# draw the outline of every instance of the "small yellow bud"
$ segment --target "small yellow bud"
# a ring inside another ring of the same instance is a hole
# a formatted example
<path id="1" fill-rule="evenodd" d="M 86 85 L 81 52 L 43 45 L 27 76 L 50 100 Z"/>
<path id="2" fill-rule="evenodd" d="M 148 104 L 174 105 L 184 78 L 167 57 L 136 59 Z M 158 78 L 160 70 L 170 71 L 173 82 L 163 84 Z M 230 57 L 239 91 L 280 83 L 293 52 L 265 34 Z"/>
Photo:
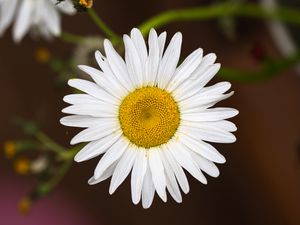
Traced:
<path id="1" fill-rule="evenodd" d="M 25 197 L 21 199 L 18 204 L 18 211 L 23 215 L 24 215 L 28 214 L 31 208 L 32 204 L 32 202 L 30 198 L 29 197 Z"/>
<path id="2" fill-rule="evenodd" d="M 39 48 L 37 48 L 35 52 L 35 57 L 37 61 L 41 63 L 45 63 L 49 61 L 51 55 L 49 51 L 48 50 L 48 49 L 41 47 Z"/>
<path id="3" fill-rule="evenodd" d="M 16 152 L 16 146 L 14 142 L 12 141 L 6 141 L 4 144 L 4 156 L 5 154 L 6 158 L 11 159 L 15 156 Z"/>
<path id="4" fill-rule="evenodd" d="M 79 4 L 85 8 L 92 8 L 93 4 L 93 0 L 79 0 Z"/>
<path id="5" fill-rule="evenodd" d="M 29 159 L 25 158 L 19 158 L 21 159 L 17 159 L 14 163 L 14 169 L 17 174 L 23 175 L 28 174 L 28 173 L 30 169 L 30 163 Z"/>

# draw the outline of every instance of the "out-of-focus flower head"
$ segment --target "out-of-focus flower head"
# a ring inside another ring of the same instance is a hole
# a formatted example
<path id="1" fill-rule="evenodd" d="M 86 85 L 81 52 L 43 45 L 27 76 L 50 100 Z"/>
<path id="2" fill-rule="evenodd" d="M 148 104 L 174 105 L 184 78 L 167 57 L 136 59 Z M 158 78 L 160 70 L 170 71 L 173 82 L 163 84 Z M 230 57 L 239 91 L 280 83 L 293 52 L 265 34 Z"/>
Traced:
<path id="1" fill-rule="evenodd" d="M 48 49 L 43 47 L 40 47 L 36 49 L 35 53 L 35 57 L 37 62 L 44 63 L 48 62 L 51 57 L 51 54 Z"/>
<path id="2" fill-rule="evenodd" d="M 22 214 L 24 215 L 28 214 L 31 208 L 32 204 L 32 200 L 28 197 L 25 197 L 21 199 L 18 204 L 18 211 Z"/>
<path id="3" fill-rule="evenodd" d="M 20 42 L 29 30 L 35 35 L 43 36 L 48 39 L 54 36 L 59 36 L 61 32 L 61 19 L 60 12 L 70 15 L 73 15 L 76 11 L 71 1 L 67 0 L 60 2 L 56 0 L 38 0 L 34 1 L 30 0 L 0 0 L 0 36 L 2 36 L 6 30 L 13 22 L 15 20 L 13 27 L 13 38 L 15 42 Z"/>
<path id="4" fill-rule="evenodd" d="M 24 175 L 28 174 L 30 170 L 30 160 L 27 158 L 23 158 L 25 157 L 17 159 L 14 163 L 14 169 L 17 174 Z"/>
<path id="5" fill-rule="evenodd" d="M 4 144 L 4 154 L 7 159 L 11 159 L 15 156 L 16 152 L 16 146 L 14 142 L 12 141 L 6 141 Z"/>
<path id="6" fill-rule="evenodd" d="M 80 5 L 85 8 L 91 8 L 93 5 L 93 0 L 79 0 L 79 5 Z"/>
<path id="7" fill-rule="evenodd" d="M 82 65 L 93 64 L 94 62 L 94 57 L 95 51 L 99 49 L 102 50 L 103 50 L 103 44 L 104 38 L 100 36 L 91 36 L 84 38 L 84 39 L 81 43 L 77 45 L 74 51 L 73 58 L 74 64 L 77 65 Z M 80 73 L 80 77 L 83 77 L 89 79 L 89 76 L 86 75 L 86 73 L 82 72 Z"/>

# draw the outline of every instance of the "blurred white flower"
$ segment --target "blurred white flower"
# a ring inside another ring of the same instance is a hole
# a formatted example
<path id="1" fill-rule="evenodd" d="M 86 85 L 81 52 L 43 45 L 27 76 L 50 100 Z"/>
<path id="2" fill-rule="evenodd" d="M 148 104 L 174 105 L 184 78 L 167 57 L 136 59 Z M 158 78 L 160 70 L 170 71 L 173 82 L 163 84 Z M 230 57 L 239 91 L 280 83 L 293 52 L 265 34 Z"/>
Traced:
<path id="1" fill-rule="evenodd" d="M 42 156 L 32 161 L 30 167 L 32 173 L 37 174 L 38 174 L 45 170 L 48 165 L 48 159 L 45 157 Z"/>
<path id="2" fill-rule="evenodd" d="M 219 171 L 214 163 L 224 163 L 225 159 L 214 147 L 206 142 L 225 143 L 235 142 L 236 138 L 231 132 L 236 131 L 236 125 L 226 120 L 238 114 L 238 110 L 231 108 L 210 108 L 217 103 L 231 96 L 234 92 L 226 93 L 232 85 L 228 82 L 221 82 L 208 87 L 203 87 L 216 75 L 221 65 L 215 62 L 216 58 L 215 54 L 209 54 L 203 57 L 203 50 L 199 48 L 192 53 L 177 67 L 180 56 L 182 37 L 181 33 L 176 33 L 165 50 L 166 32 L 159 35 L 152 29 L 149 34 L 148 49 L 139 29 L 132 29 L 130 37 L 124 34 L 125 54 L 125 62 L 115 50 L 109 40 L 104 41 L 105 58 L 98 50 L 95 56 L 101 70 L 86 66 L 78 66 L 91 77 L 96 83 L 80 79 L 70 79 L 69 85 L 87 94 L 74 94 L 65 96 L 64 101 L 72 105 L 65 108 L 62 112 L 75 115 L 63 117 L 60 122 L 66 126 L 86 128 L 78 134 L 71 140 L 71 144 L 89 142 L 75 157 L 75 161 L 80 162 L 96 157 L 104 153 L 95 170 L 93 177 L 89 180 L 89 184 L 96 184 L 112 176 L 109 191 L 111 195 L 131 172 L 131 190 L 133 203 L 137 204 L 142 199 L 143 208 L 148 208 L 152 203 L 155 191 L 163 201 L 167 200 L 167 190 L 177 203 L 182 201 L 180 187 L 184 193 L 189 193 L 189 186 L 184 169 L 205 185 L 207 181 L 202 171 L 213 177 L 218 177 Z"/>
<path id="3" fill-rule="evenodd" d="M 100 36 L 87 36 L 78 44 L 74 50 L 73 57 L 74 64 L 77 65 L 85 64 L 86 65 L 88 64 L 97 66 L 96 65 L 94 58 L 94 54 L 96 50 L 103 50 L 103 44 L 104 38 Z M 78 76 L 85 79 L 90 79 L 90 77 L 86 73 L 82 71 Z"/>
<path id="4" fill-rule="evenodd" d="M 60 12 L 62 12 L 71 15 L 75 13 L 74 7 L 70 0 L 67 0 L 57 4 L 57 0 L 0 0 L 0 36 L 2 36 L 7 28 L 12 24 L 13 20 L 15 20 L 13 28 L 13 38 L 15 42 L 20 42 L 30 29 L 34 34 L 40 35 L 44 37 L 49 39 L 53 36 L 59 36 L 61 32 L 61 23 Z"/>

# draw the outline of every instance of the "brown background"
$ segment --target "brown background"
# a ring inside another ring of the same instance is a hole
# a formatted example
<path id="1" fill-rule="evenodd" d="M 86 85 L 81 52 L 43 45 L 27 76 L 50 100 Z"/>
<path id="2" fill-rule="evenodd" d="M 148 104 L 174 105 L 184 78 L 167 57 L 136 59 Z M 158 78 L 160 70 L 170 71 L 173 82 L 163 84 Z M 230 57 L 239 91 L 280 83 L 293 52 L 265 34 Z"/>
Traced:
<path id="1" fill-rule="evenodd" d="M 91 175 L 98 160 L 92 160 L 86 163 L 75 164 L 61 185 L 67 194 L 89 210 L 94 217 L 110 225 L 124 224 L 137 225 L 169 224 L 210 225 L 218 224 L 243 225 L 258 225 L 262 224 L 283 225 L 300 225 L 300 168 L 299 164 L 300 126 L 300 94 L 299 81 L 300 75 L 292 69 L 271 80 L 262 83 L 248 84 L 233 83 L 234 96 L 221 105 L 232 106 L 240 110 L 239 116 L 233 120 L 238 127 L 236 144 L 217 146 L 221 153 L 227 157 L 227 163 L 219 166 L 222 174 L 217 179 L 209 178 L 209 184 L 205 186 L 190 178 L 191 192 L 183 197 L 183 204 L 177 204 L 170 200 L 165 205 L 156 197 L 153 206 L 148 210 L 143 210 L 141 206 L 135 206 L 131 204 L 129 181 L 125 182 L 113 196 L 108 195 L 109 181 L 92 187 L 85 183 Z M 67 147 L 71 136 L 66 133 L 72 129 L 61 126 L 58 122 L 61 115 L 60 110 L 63 106 L 62 97 L 70 91 L 66 88 L 58 89 L 53 81 L 57 75 L 44 65 L 38 64 L 34 61 L 34 48 L 46 45 L 56 56 L 67 57 L 72 51 L 72 45 L 65 44 L 58 39 L 48 44 L 43 41 L 34 42 L 27 36 L 20 45 L 14 45 L 8 32 L 0 41 L 0 100 L 1 104 L 0 119 L 0 141 L 13 138 L 22 137 L 22 133 L 11 125 L 11 118 L 16 115 L 38 121 L 46 133 Z M 169 37 L 175 32 L 179 30 L 184 34 L 183 57 L 196 48 L 201 46 L 206 53 L 215 52 L 218 56 L 218 61 L 227 66 L 249 70 L 258 69 L 258 62 L 250 53 L 254 43 L 259 42 L 269 55 L 280 56 L 264 24 L 257 20 L 238 20 L 238 39 L 234 42 L 227 40 L 220 30 L 217 21 L 178 23 L 159 29 L 168 31 Z M 206 3 L 203 1 L 190 0 L 186 1 L 175 0 L 145 1 L 132 0 L 122 1 L 115 0 L 104 1 L 95 2 L 96 11 L 119 34 L 128 33 L 130 29 L 151 16 L 166 9 L 194 6 Z M 70 32 L 82 34 L 102 34 L 87 16 L 83 14 L 73 17 L 64 17 L 64 28 Z M 11 170 L 9 163 L 1 159 L 1 168 L 7 171 Z M 11 175 L 13 179 L 20 179 L 16 176 Z"/>

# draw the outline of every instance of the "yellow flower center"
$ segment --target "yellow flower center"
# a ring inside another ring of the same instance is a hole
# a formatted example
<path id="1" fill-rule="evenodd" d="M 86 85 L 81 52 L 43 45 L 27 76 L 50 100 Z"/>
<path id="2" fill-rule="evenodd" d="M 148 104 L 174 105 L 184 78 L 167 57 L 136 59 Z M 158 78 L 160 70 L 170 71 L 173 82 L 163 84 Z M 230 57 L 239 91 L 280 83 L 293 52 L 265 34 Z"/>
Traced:
<path id="1" fill-rule="evenodd" d="M 180 114 L 177 103 L 176 103 L 171 95 L 166 91 L 156 87 L 143 87 L 145 88 L 138 89 L 126 96 L 124 100 L 123 100 L 119 109 L 119 120 L 124 136 L 128 138 L 130 142 L 140 147 L 149 148 L 161 145 L 167 143 L 174 135 L 180 123 Z"/>

